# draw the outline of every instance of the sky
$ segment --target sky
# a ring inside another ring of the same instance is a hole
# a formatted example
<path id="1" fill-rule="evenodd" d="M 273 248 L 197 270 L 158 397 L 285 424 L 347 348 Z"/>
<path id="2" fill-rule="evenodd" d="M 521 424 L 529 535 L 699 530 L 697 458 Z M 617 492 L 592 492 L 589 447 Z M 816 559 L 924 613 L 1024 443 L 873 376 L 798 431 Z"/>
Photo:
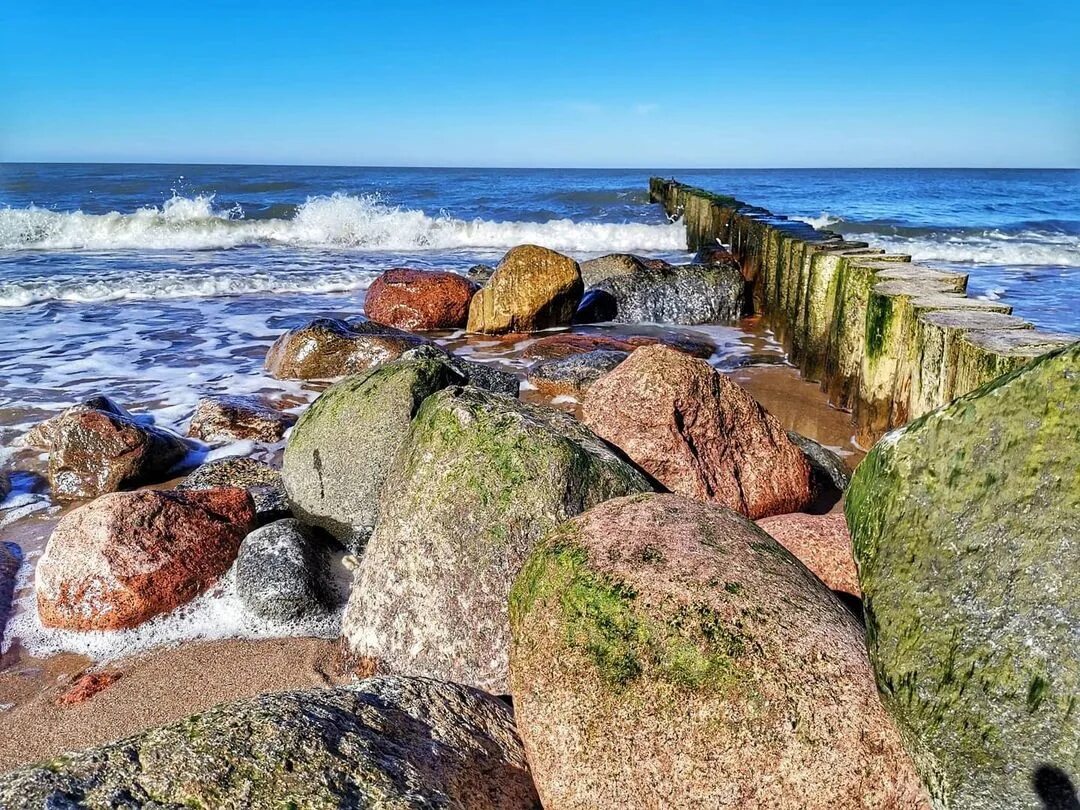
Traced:
<path id="1" fill-rule="evenodd" d="M 1080 156 L 1080 2 L 892 2 L 633 2 L 323 2 L 319 0 L 247 3 L 12 0 L 0 3 L 0 161 L 163 162 L 451 166 L 655 167 L 694 168 L 880 166 L 1079 167 Z"/>

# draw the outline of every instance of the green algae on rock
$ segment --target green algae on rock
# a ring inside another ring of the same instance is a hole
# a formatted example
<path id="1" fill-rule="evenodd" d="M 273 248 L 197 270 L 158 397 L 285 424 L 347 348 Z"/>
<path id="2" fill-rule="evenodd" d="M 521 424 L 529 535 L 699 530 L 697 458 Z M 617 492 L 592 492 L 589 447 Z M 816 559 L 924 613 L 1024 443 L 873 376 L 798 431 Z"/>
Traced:
<path id="1" fill-rule="evenodd" d="M 524 403 L 470 387 L 449 387 L 429 397 L 420 408 L 390 474 L 380 502 L 378 525 L 357 571 L 343 623 L 343 634 L 352 653 L 380 671 L 425 675 L 466 683 L 497 693 L 506 693 L 509 635 L 506 601 L 513 578 L 536 542 L 557 524 L 607 499 L 652 489 L 645 476 L 618 456 L 587 428 L 565 413 Z"/>
<path id="2" fill-rule="evenodd" d="M 517 722 L 544 806 L 561 808 L 636 807 L 924 808 L 921 784 L 877 695 L 859 624 L 830 591 L 789 552 L 747 519 L 725 508 L 673 495 L 643 494 L 611 500 L 558 527 L 539 543 L 516 579 L 510 595 L 511 685 Z"/>
<path id="3" fill-rule="evenodd" d="M 377 807 L 381 808 L 456 807 L 486 810 L 539 810 L 539 804 L 508 706 L 468 687 L 414 678 L 373 678 L 354 686 L 270 694 L 216 706 L 201 714 L 86 751 L 69 754 L 0 776 L 0 806 L 10 810 L 50 807 L 153 807 L 162 809 L 268 807 L 301 808 Z"/>
<path id="4" fill-rule="evenodd" d="M 871 656 L 887 705 L 908 732 L 912 754 L 939 806 L 982 809 L 1039 805 L 1032 781 L 1045 768 L 1057 769 L 1075 780 L 1080 772 L 1080 614 L 1080 559 L 1075 546 L 1080 533 L 1080 343 L 1074 343 L 988 384 L 881 440 L 859 466 L 848 491 L 846 509 L 864 595 Z M 1025 338 L 1030 330 L 1009 330 L 1000 334 Z"/>

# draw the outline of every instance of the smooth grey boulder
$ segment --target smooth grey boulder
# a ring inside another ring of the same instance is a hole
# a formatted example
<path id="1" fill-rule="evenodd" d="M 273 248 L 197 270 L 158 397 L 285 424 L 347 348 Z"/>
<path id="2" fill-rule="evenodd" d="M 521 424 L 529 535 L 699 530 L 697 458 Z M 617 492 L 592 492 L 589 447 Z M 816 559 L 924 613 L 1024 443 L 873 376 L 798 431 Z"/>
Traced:
<path id="1" fill-rule="evenodd" d="M 178 722 L 151 729 L 122 740 L 13 771 L 0 778 L 0 806 L 8 810 L 55 808 L 155 808 L 159 810 L 190 808 L 375 808 L 382 810 L 418 810 L 422 808 L 474 808 L 478 810 L 539 810 L 539 802 L 509 707 L 493 697 L 459 685 L 414 678 L 372 678 L 351 686 L 267 694 L 223 704 Z"/>
<path id="2" fill-rule="evenodd" d="M 334 598 L 329 580 L 329 549 L 311 528 L 294 519 L 285 519 L 268 524 L 248 534 L 241 544 L 235 564 L 236 589 L 241 600 L 250 611 L 261 618 L 284 624 L 325 616 L 333 607 Z"/>
<path id="3" fill-rule="evenodd" d="M 528 371 L 528 381 L 542 393 L 555 396 L 560 395 L 580 395 L 601 377 L 612 370 L 629 356 L 628 352 L 614 350 L 599 349 L 562 358 L 540 361 L 533 365 Z"/>
<path id="4" fill-rule="evenodd" d="M 575 322 L 582 323 L 608 321 L 622 323 L 669 323 L 686 325 L 733 322 L 742 316 L 745 282 L 736 263 L 703 265 L 671 265 L 649 262 L 635 272 L 610 276 L 589 287 L 584 303 L 575 316 Z"/>
<path id="5" fill-rule="evenodd" d="M 246 457 L 228 457 L 207 462 L 195 469 L 176 486 L 181 490 L 197 490 L 231 486 L 247 489 L 255 505 L 257 523 L 260 525 L 291 516 L 291 509 L 280 471 L 268 464 Z"/>
<path id="6" fill-rule="evenodd" d="M 850 482 L 851 474 L 847 466 L 839 455 L 817 442 L 792 430 L 787 430 L 787 436 L 801 450 L 809 463 L 817 486 L 824 486 L 833 488 L 842 493 L 846 490 Z"/>

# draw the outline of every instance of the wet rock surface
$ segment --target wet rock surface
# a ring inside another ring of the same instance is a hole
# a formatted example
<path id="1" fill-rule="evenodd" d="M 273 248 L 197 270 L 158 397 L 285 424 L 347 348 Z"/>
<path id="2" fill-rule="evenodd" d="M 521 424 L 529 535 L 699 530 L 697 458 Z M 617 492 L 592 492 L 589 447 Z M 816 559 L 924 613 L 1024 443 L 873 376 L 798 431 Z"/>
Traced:
<path id="1" fill-rule="evenodd" d="M 290 516 L 291 509 L 280 470 L 264 462 L 245 457 L 227 457 L 206 462 L 188 475 L 176 486 L 177 490 L 202 490 L 223 487 L 236 487 L 244 489 L 251 495 L 256 513 L 256 522 L 260 525 Z"/>
<path id="2" fill-rule="evenodd" d="M 21 768 L 0 778 L 0 805 L 6 808 L 147 807 L 176 809 L 195 807 L 466 807 L 481 810 L 539 810 L 539 805 L 509 708 L 494 698 L 460 686 L 410 678 L 374 678 L 353 686 L 269 694 L 217 706 L 201 714 L 87 751 L 63 755 L 41 765 Z"/>
<path id="3" fill-rule="evenodd" d="M 393 268 L 380 275 L 367 290 L 365 296 L 365 315 L 372 320 L 401 329 L 419 331 L 462 328 L 466 325 L 470 300 L 479 288 L 472 280 L 455 273 L 402 268 Z"/>
<path id="4" fill-rule="evenodd" d="M 504 257 L 490 278 L 473 298 L 470 306 L 467 331 L 496 334 L 516 332 L 531 332 L 569 324 L 584 292 L 578 264 L 572 258 L 532 244 L 512 248 Z"/>
<path id="5" fill-rule="evenodd" d="M 658 265 L 644 266 L 631 273 L 613 275 L 590 286 L 588 305 L 578 311 L 575 320 L 580 323 L 608 321 L 624 323 L 664 323 L 683 324 L 732 323 L 742 315 L 745 282 L 736 263 L 697 265 Z"/>
<path id="6" fill-rule="evenodd" d="M 846 490 L 850 482 L 851 474 L 847 465 L 841 457 L 833 451 L 817 442 L 792 430 L 787 430 L 787 436 L 803 453 L 811 468 L 817 489 L 830 488 L 842 493 Z"/>
<path id="7" fill-rule="evenodd" d="M 16 543 L 8 542 L 0 542 L 0 638 L 2 638 L 11 607 L 17 575 L 23 560 L 23 553 L 21 549 Z"/>
<path id="8" fill-rule="evenodd" d="M 629 356 L 627 352 L 598 349 L 592 351 L 563 358 L 540 361 L 529 368 L 528 380 L 540 393 L 552 396 L 565 395 L 579 396 L 602 376 L 612 370 Z"/>
<path id="9" fill-rule="evenodd" d="M 210 443 L 249 440 L 264 442 L 276 442 L 282 439 L 285 433 L 296 421 L 296 416 L 272 407 L 259 397 L 253 396 L 218 395 L 200 398 L 188 428 L 188 436 Z"/>
<path id="10" fill-rule="evenodd" d="M 300 327 L 288 330 L 276 340 L 267 353 L 264 369 L 271 375 L 280 379 L 334 379 L 351 374 L 355 374 L 397 358 L 406 351 L 429 342 L 425 338 L 369 320 L 348 322 L 329 318 L 317 318 Z"/>
<path id="11" fill-rule="evenodd" d="M 137 419 L 125 409 L 107 396 L 98 394 L 87 398 L 81 402 L 69 407 L 59 414 L 36 425 L 22 437 L 21 445 L 47 451 L 54 450 L 58 437 L 57 426 L 66 415 L 89 411 L 99 411 L 129 418 Z"/>
<path id="12" fill-rule="evenodd" d="M 831 589 L 859 598 L 861 596 L 850 536 L 843 513 L 837 512 L 823 515 L 796 513 L 768 517 L 757 521 L 757 525 L 775 539 L 796 557 Z"/>
<path id="13" fill-rule="evenodd" d="M 523 357 L 530 359 L 559 359 L 596 350 L 607 350 L 629 352 L 642 346 L 665 345 L 696 357 L 708 358 L 715 352 L 715 346 L 704 338 L 673 332 L 652 336 L 637 335 L 619 336 L 594 333 L 565 332 L 537 339 L 524 350 Z"/>

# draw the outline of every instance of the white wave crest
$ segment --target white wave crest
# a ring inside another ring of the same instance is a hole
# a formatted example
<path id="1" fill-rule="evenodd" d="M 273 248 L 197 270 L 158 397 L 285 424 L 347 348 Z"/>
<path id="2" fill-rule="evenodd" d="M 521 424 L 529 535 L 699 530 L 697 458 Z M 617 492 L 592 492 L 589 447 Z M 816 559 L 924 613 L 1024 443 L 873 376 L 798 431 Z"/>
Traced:
<path id="1" fill-rule="evenodd" d="M 841 219 L 823 211 L 818 217 L 808 216 L 792 216 L 790 219 L 808 224 L 817 229 L 826 228 L 842 221 Z"/>
<path id="2" fill-rule="evenodd" d="M 521 243 L 535 243 L 558 250 L 586 252 L 609 251 L 676 251 L 686 249 L 682 224 L 605 223 L 577 222 L 566 219 L 543 222 L 496 222 L 482 219 L 466 220 L 387 205 L 377 197 L 337 194 L 309 198 L 291 219 L 244 219 L 240 210 L 215 210 L 212 196 L 174 197 L 160 207 L 147 207 L 131 213 L 88 214 L 81 212 L 59 212 L 35 207 L 0 210 L 0 249 L 78 250 L 83 249 L 197 249 L 228 248 L 243 245 L 279 245 L 390 250 L 420 250 L 474 248 L 508 248 Z"/>
<path id="3" fill-rule="evenodd" d="M 861 233 L 856 236 L 876 246 L 911 254 L 916 261 L 934 261 L 967 264 L 1006 266 L 1054 266 L 1073 267 L 1080 266 L 1080 238 L 1071 235 L 1055 234 L 1038 231 L 1025 231 L 1013 234 L 996 231 L 987 231 L 979 235 L 907 237 Z"/>

